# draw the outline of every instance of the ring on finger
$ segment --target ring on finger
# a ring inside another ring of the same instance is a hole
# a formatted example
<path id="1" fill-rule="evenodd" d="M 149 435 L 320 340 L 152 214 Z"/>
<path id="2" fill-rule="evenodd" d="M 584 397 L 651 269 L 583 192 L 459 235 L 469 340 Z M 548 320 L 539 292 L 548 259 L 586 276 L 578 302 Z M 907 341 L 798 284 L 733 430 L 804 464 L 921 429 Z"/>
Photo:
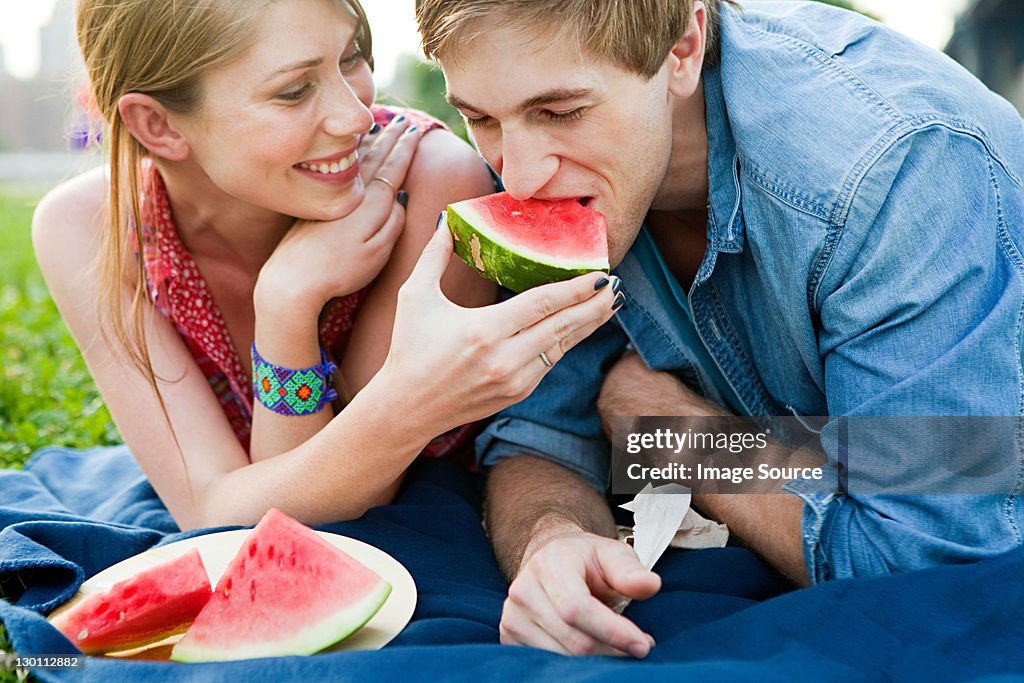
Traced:
<path id="1" fill-rule="evenodd" d="M 390 180 L 385 177 L 381 176 L 374 176 L 371 181 L 379 181 L 383 183 L 388 186 L 391 190 L 393 195 L 397 196 L 398 189 L 396 187 Z"/>
<path id="2" fill-rule="evenodd" d="M 546 368 L 550 368 L 553 367 L 553 364 L 548 357 L 546 353 L 542 351 L 539 356 Z"/>

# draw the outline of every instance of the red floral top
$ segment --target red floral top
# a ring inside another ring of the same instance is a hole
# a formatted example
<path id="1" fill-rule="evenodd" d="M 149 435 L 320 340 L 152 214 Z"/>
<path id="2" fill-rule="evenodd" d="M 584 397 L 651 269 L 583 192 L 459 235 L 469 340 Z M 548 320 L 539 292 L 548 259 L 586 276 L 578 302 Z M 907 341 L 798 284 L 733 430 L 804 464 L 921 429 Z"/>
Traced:
<path id="1" fill-rule="evenodd" d="M 177 234 L 165 186 L 155 166 L 147 165 L 144 172 L 144 190 L 141 203 L 143 261 L 147 279 L 148 295 L 155 308 L 172 322 L 208 381 L 240 443 L 248 451 L 250 442 L 253 408 L 252 384 L 230 338 L 225 322 L 199 269 Z M 372 285 L 358 292 L 331 300 L 321 313 L 319 330 L 321 346 L 329 350 L 336 361 L 342 357 L 349 338 L 355 316 Z M 471 438 L 476 431 L 475 425 L 464 425 L 436 438 L 420 454 L 427 457 L 440 457 L 457 454 L 464 459 L 471 444 Z M 374 107 L 373 111 L 376 122 L 383 125 L 400 113 L 414 121 L 422 133 L 443 126 L 441 122 L 415 110 Z"/>

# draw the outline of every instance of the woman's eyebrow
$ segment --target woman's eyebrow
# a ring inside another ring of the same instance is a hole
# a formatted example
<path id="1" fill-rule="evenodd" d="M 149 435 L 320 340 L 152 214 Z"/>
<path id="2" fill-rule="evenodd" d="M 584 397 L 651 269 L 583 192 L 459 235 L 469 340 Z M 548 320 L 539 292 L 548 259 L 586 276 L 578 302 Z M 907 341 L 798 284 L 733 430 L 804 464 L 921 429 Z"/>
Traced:
<path id="1" fill-rule="evenodd" d="M 310 68 L 318 66 L 323 63 L 323 57 L 318 57 L 288 64 L 274 71 L 266 80 L 271 80 L 276 77 L 289 72 L 297 70 Z"/>

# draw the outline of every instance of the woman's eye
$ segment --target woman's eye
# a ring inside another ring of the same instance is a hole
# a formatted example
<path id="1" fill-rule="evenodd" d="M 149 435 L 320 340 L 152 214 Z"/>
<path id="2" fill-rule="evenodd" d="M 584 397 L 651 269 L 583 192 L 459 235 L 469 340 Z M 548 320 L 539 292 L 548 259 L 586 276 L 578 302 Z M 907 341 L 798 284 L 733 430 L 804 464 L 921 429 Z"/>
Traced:
<path id="1" fill-rule="evenodd" d="M 296 89 L 280 93 L 275 96 L 276 99 L 291 102 L 297 102 L 306 98 L 313 90 L 315 86 L 312 82 L 308 82 Z"/>
<path id="2" fill-rule="evenodd" d="M 357 49 L 347 55 L 343 56 L 339 62 L 340 67 L 344 70 L 350 70 L 358 66 L 359 64 L 364 58 L 362 51 Z"/>

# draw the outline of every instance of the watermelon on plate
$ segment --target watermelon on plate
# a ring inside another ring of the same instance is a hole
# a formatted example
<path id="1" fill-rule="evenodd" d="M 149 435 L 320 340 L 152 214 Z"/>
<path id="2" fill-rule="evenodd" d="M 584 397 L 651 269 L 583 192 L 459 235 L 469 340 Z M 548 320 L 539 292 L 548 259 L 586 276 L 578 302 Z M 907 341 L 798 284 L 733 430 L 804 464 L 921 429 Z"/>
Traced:
<path id="1" fill-rule="evenodd" d="M 172 652 L 170 659 L 183 662 L 204 662 L 277 656 L 313 654 L 347 637 L 359 629 L 376 614 L 391 592 L 391 585 L 365 566 L 321 537 L 313 530 L 275 509 L 271 509 L 246 539 L 218 582 L 213 596 Z"/>
<path id="2" fill-rule="evenodd" d="M 180 557 L 142 571 L 105 591 L 88 595 L 68 610 L 53 619 L 53 625 L 84 653 L 92 655 L 141 647 L 185 631 L 207 603 L 212 594 L 210 583 L 198 551 L 194 549 Z"/>
<path id="3" fill-rule="evenodd" d="M 609 270 L 607 230 L 603 214 L 585 207 L 573 199 L 546 201 L 534 199 L 517 200 L 502 192 L 449 205 L 447 212 L 448 226 L 453 236 L 455 253 L 483 276 L 517 293 L 541 284 L 569 279 L 589 272 Z"/>

